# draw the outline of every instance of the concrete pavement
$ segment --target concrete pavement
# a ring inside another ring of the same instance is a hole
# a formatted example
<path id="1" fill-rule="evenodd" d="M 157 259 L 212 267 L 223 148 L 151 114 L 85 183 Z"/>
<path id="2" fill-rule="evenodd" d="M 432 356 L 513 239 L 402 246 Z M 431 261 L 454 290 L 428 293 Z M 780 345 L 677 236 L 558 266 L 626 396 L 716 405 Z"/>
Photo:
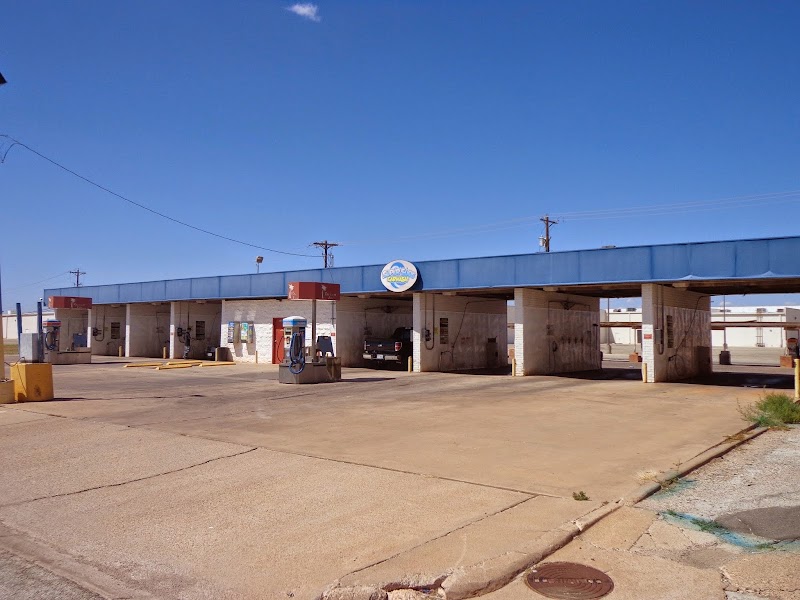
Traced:
<path id="1" fill-rule="evenodd" d="M 797 467 L 800 454 L 800 427 L 795 426 L 783 431 L 768 431 L 706 465 L 664 490 L 634 506 L 624 506 L 576 538 L 570 544 L 546 558 L 545 562 L 567 561 L 590 565 L 603 571 L 614 580 L 614 591 L 606 597 L 610 600 L 633 600 L 641 598 L 656 598 L 660 600 L 689 600 L 697 598 L 726 600 L 798 600 L 800 596 L 800 535 L 794 522 L 785 519 L 785 512 L 774 512 L 775 508 L 797 507 L 800 482 Z M 722 515 L 744 507 L 751 513 L 763 511 L 773 536 L 760 538 L 751 531 L 739 533 L 723 526 Z M 535 597 L 519 576 L 509 586 L 483 597 L 489 600 L 528 600 Z"/>
<path id="2" fill-rule="evenodd" d="M 641 470 L 666 471 L 743 428 L 736 403 L 753 401 L 761 390 L 690 385 L 644 385 L 637 381 L 602 381 L 549 377 L 521 378 L 347 370 L 343 383 L 300 387 L 279 385 L 272 366 L 243 366 L 161 371 L 122 368 L 117 360 L 102 364 L 56 368 L 56 395 L 70 400 L 16 405 L 0 408 L 0 519 L 11 532 L 49 549 L 91 580 L 107 578 L 129 592 L 169 598 L 312 598 L 334 581 L 344 585 L 434 585 L 446 576 L 495 559 L 508 562 L 545 548 L 588 514 L 636 488 Z M 590 501 L 572 500 L 576 491 L 585 491 Z"/>

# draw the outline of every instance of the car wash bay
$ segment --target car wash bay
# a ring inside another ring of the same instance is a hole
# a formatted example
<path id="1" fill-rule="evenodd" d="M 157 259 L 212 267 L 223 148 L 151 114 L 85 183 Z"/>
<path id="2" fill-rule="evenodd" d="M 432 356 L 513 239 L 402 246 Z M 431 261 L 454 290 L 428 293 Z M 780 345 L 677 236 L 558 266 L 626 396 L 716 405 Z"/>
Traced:
<path id="1" fill-rule="evenodd" d="M 415 268 L 420 276 L 408 290 L 392 291 L 380 283 L 384 265 L 350 267 L 48 290 L 45 295 L 85 295 L 106 311 L 125 305 L 125 356 L 161 356 L 166 348 L 170 357 L 180 357 L 183 347 L 177 331 L 204 321 L 209 339 L 192 343 L 190 354 L 215 344 L 228 349 L 234 362 L 275 362 L 281 358 L 277 321 L 293 314 L 310 318 L 310 302 L 287 300 L 287 285 L 294 280 L 340 284 L 342 300 L 318 303 L 317 335 L 328 336 L 343 366 L 362 367 L 365 336 L 388 336 L 397 327 L 413 328 L 413 371 L 422 372 L 489 368 L 506 364 L 507 301 L 515 301 L 514 336 L 516 375 L 561 374 L 600 368 L 600 298 L 642 297 L 642 356 L 648 382 L 673 381 L 705 374 L 711 371 L 710 296 L 726 294 L 787 293 L 800 291 L 800 237 L 617 248 L 417 262 Z M 228 336 L 229 323 L 245 323 L 253 338 L 237 339 Z"/>

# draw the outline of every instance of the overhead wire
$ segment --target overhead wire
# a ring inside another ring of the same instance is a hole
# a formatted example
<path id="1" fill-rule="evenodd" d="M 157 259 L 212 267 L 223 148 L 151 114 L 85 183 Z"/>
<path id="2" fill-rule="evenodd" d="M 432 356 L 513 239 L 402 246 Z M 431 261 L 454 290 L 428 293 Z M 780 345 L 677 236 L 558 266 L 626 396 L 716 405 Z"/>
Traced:
<path id="1" fill-rule="evenodd" d="M 666 204 L 654 204 L 622 208 L 569 212 L 556 212 L 551 215 L 561 221 L 594 220 L 618 218 L 629 218 L 664 215 L 676 212 L 704 212 L 754 204 L 785 202 L 800 199 L 800 190 L 792 190 L 765 194 L 733 197 L 706 201 L 697 201 Z M 396 237 L 396 239 L 405 241 L 453 237 L 464 234 L 482 233 L 528 226 L 542 218 L 538 216 L 526 216 L 517 218 L 461 228 L 456 228 L 423 234 Z M 339 245 L 348 246 L 376 243 L 382 239 L 370 239 L 343 241 Z"/>
<path id="2" fill-rule="evenodd" d="M 69 274 L 69 271 L 66 271 L 57 275 L 26 284 L 21 285 L 3 289 L 3 292 L 18 290 L 52 280 Z"/>
<path id="3" fill-rule="evenodd" d="M 552 215 L 563 221 L 594 220 L 666 215 L 677 211 L 686 212 L 703 212 L 753 204 L 784 202 L 800 198 L 800 189 L 781 192 L 733 197 L 712 200 L 683 202 L 667 204 L 651 204 L 627 207 L 556 213 Z M 0 134 L 0 138 L 4 138 L 10 142 L 0 158 L 0 164 L 4 161 L 11 149 L 18 145 L 68 173 L 105 192 L 148 212 L 196 231 L 234 243 L 274 253 L 298 257 L 317 258 L 317 255 L 293 252 L 264 247 L 210 231 L 175 218 L 130 199 L 78 173 L 41 153 L 24 143 L 6 134 Z M 399 241 L 407 241 L 437 239 L 525 227 L 541 218 L 538 216 L 527 216 L 472 226 L 427 233 L 395 237 Z M 352 246 L 384 242 L 384 238 L 350 240 L 341 242 L 339 246 Z"/>
<path id="4" fill-rule="evenodd" d="M 24 143 L 6 134 L 0 134 L 0 137 L 5 138 L 12 143 L 5 151 L 0 162 L 4 161 L 13 146 L 19 146 L 24 148 L 62 170 L 105 192 L 130 204 L 160 217 L 196 231 L 234 243 L 253 248 L 279 254 L 293 256 L 314 258 L 318 256 L 286 251 L 266 247 L 233 238 L 207 230 L 170 216 L 126 197 L 90 179 L 52 159 Z"/>

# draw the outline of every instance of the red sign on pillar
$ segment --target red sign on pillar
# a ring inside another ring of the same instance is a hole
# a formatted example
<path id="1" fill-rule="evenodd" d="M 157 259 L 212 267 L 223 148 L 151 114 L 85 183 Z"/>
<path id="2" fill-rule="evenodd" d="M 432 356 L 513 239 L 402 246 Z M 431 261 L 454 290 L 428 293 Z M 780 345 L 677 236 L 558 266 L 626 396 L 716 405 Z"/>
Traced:
<path id="1" fill-rule="evenodd" d="M 308 282 L 290 282 L 288 285 L 288 300 L 330 300 L 334 301 L 340 299 L 340 285 L 332 283 Z"/>

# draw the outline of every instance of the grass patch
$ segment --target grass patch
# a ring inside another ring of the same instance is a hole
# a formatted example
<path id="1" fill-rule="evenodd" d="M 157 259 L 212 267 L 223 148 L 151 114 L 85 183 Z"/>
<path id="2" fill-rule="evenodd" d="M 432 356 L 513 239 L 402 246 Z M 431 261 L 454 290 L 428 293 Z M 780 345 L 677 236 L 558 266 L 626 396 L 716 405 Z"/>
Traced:
<path id="1" fill-rule="evenodd" d="M 755 550 L 764 551 L 775 551 L 776 549 L 774 543 L 770 542 L 763 542 L 765 543 L 760 543 L 755 545 L 754 548 Z"/>
<path id="2" fill-rule="evenodd" d="M 578 492 L 573 492 L 572 495 L 573 499 L 577 501 L 587 501 L 591 499 L 586 495 L 584 491 L 580 491 Z"/>
<path id="3" fill-rule="evenodd" d="M 715 521 L 698 518 L 691 518 L 690 522 L 699 528 L 701 531 L 714 534 L 720 534 L 727 533 L 728 530 Z"/>
<path id="4" fill-rule="evenodd" d="M 789 424 L 795 424 L 800 423 L 800 406 L 785 393 L 769 393 L 753 404 L 745 407 L 740 406 L 739 411 L 743 419 L 753 423 L 760 427 L 779 427 Z"/>

